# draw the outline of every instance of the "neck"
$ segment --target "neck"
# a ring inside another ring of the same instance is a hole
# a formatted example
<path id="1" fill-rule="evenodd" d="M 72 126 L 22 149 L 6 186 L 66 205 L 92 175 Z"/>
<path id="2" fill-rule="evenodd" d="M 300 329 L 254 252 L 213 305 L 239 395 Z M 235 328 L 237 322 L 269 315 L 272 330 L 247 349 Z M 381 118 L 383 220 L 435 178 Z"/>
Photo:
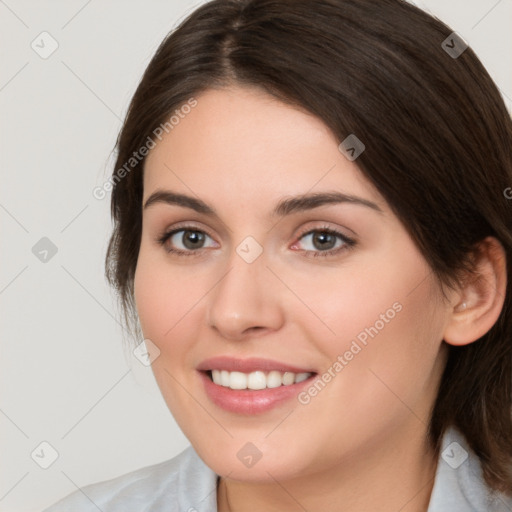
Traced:
<path id="1" fill-rule="evenodd" d="M 426 444 L 426 428 L 421 427 L 406 433 L 402 431 L 380 447 L 373 447 L 363 454 L 343 461 L 338 465 L 323 472 L 287 480 L 264 482 L 242 482 L 220 477 L 217 495 L 218 512 L 254 512 L 264 510 L 271 512 L 294 512 L 301 510 L 332 512 L 366 512 L 373 509 L 382 512 L 427 512 L 435 476 L 438 455 Z"/>

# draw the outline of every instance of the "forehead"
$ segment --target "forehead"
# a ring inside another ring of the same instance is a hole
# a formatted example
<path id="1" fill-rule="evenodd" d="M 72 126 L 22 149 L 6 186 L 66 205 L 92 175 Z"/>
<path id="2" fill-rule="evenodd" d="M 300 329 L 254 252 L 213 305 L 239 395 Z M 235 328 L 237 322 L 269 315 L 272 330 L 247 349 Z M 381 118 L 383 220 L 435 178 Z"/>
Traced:
<path id="1" fill-rule="evenodd" d="M 283 103 L 257 88 L 233 87 L 221 89 L 210 89 L 195 97 L 197 104 L 179 117 L 179 121 L 169 130 L 149 153 L 146 159 L 144 174 L 144 199 L 157 189 L 168 188 L 198 195 L 212 203 L 219 202 L 214 196 L 221 190 L 227 194 L 224 198 L 234 200 L 236 196 L 242 201 L 257 200 L 263 209 L 264 199 L 333 189 L 352 194 L 357 194 L 384 206 L 384 201 L 378 192 L 362 174 L 355 162 L 349 161 L 338 149 L 339 141 L 320 119 L 295 107 Z"/>

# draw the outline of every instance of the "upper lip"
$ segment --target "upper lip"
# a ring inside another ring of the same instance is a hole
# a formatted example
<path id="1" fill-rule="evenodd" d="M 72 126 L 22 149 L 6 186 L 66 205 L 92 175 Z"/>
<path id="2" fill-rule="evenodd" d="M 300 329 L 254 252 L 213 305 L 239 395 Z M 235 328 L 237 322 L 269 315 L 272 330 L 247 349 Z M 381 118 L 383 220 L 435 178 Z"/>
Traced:
<path id="1" fill-rule="evenodd" d="M 254 358 L 240 359 L 229 356 L 218 356 L 203 360 L 196 368 L 201 371 L 218 370 L 237 371 L 245 373 L 249 373 L 255 371 L 274 371 L 298 373 L 316 373 L 311 368 L 303 368 L 285 363 L 268 359 L 260 358 Z"/>

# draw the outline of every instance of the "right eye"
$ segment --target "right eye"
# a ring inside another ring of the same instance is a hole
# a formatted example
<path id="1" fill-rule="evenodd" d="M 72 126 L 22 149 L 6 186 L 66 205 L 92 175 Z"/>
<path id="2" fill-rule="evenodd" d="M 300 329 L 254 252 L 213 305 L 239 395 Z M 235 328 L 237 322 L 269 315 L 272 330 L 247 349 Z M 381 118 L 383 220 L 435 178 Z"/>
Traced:
<path id="1" fill-rule="evenodd" d="M 185 256 L 196 255 L 199 250 L 205 248 L 203 244 L 207 238 L 211 238 L 207 233 L 192 226 L 186 226 L 166 232 L 157 241 L 163 246 L 167 252 Z"/>

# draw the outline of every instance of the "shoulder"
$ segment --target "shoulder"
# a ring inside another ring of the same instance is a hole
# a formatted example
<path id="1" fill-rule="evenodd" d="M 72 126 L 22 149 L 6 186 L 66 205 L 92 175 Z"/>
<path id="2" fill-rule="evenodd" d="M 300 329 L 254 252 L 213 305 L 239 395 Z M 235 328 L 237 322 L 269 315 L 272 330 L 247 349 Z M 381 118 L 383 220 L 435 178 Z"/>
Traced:
<path id="1" fill-rule="evenodd" d="M 88 485 L 73 492 L 42 512 L 98 512 L 128 512 L 132 511 L 158 512 L 162 511 L 173 512 L 189 512 L 216 511 L 216 494 L 217 476 L 199 457 L 191 445 L 174 458 L 157 464 L 145 467 L 109 480 Z"/>
<path id="2" fill-rule="evenodd" d="M 495 512 L 501 512 L 505 510 L 512 510 L 512 498 L 492 490 L 486 484 L 483 476 L 479 457 L 473 452 L 462 433 L 454 427 L 450 427 L 444 434 L 432 493 L 428 512 L 444 512 L 448 510 L 453 510 L 459 512 L 472 512 L 476 511 Z"/>

